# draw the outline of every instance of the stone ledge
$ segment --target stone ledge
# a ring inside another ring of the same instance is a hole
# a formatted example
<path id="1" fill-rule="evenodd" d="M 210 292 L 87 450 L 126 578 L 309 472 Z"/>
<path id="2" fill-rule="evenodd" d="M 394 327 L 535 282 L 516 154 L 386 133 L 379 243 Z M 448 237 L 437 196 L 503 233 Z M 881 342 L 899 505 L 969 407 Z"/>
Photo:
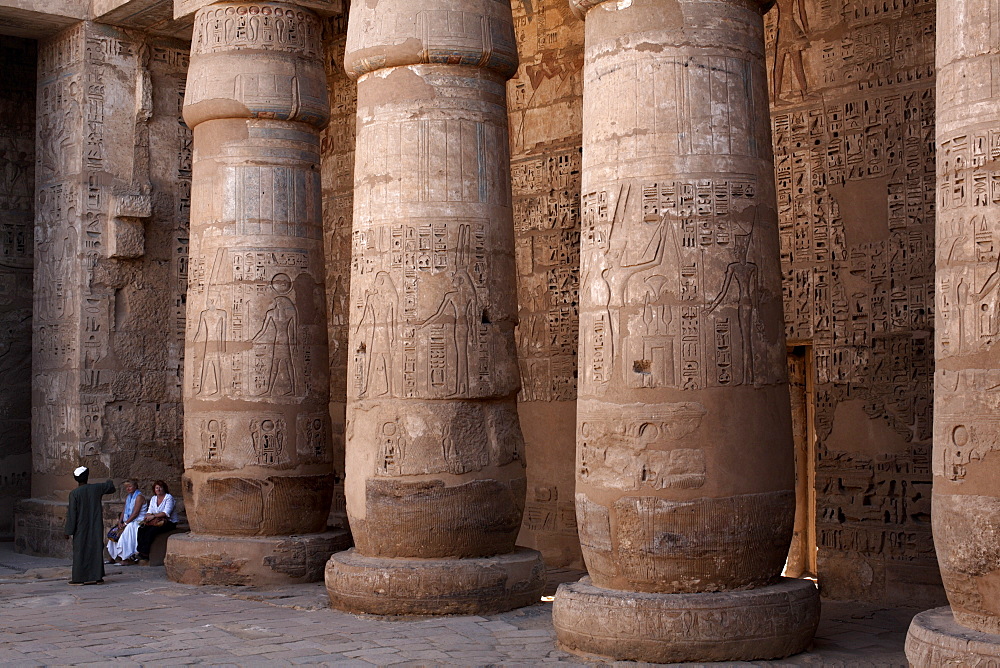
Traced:
<path id="1" fill-rule="evenodd" d="M 567 651 L 621 660 L 663 663 L 694 661 L 743 661 L 781 658 L 804 651 L 811 641 L 819 622 L 820 603 L 818 590 L 811 581 L 786 578 L 774 585 L 747 590 L 714 593 L 656 594 L 604 589 L 593 586 L 588 576 L 576 583 L 560 585 L 553 607 L 553 621 L 560 646 Z"/>
<path id="2" fill-rule="evenodd" d="M 274 586 L 321 581 L 324 565 L 331 554 L 349 547 L 351 543 L 349 531 L 333 530 L 322 533 L 297 535 L 239 537 L 189 533 L 175 534 L 168 538 L 164 563 L 168 577 L 175 582 L 200 585 L 241 585 Z"/>
<path id="3" fill-rule="evenodd" d="M 545 568 L 539 551 L 518 547 L 514 552 L 483 558 L 430 559 L 365 557 L 353 549 L 333 555 L 326 566 L 326 585 L 333 607 L 349 612 L 389 615 L 492 614 L 538 603 L 545 584 Z"/>
<path id="4" fill-rule="evenodd" d="M 965 668 L 994 668 L 1000 664 L 1000 636 L 973 630 L 956 623 L 950 605 L 923 612 L 915 616 L 910 625 L 905 644 L 905 652 L 908 660 L 913 668 L 937 668 L 941 666 L 961 666 Z"/>

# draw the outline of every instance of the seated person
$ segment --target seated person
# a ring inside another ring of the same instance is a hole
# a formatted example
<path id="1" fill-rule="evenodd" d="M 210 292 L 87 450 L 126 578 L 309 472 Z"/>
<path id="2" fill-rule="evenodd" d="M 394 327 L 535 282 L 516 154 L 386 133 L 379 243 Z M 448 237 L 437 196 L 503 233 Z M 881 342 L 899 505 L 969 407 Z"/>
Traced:
<path id="1" fill-rule="evenodd" d="M 163 480 L 156 480 L 153 485 L 153 496 L 150 500 L 146 514 L 142 524 L 138 529 L 137 546 L 137 551 L 140 561 L 148 563 L 150 547 L 156 535 L 173 530 L 176 526 L 178 517 L 173 496 L 169 493 L 167 485 Z"/>
<path id="2" fill-rule="evenodd" d="M 127 479 L 124 484 L 124 488 L 126 497 L 124 509 L 117 523 L 119 537 L 117 541 L 107 541 L 107 551 L 110 556 L 109 564 L 119 561 L 134 559 L 136 554 L 138 529 L 146 511 L 146 499 L 139 489 L 136 479 Z"/>

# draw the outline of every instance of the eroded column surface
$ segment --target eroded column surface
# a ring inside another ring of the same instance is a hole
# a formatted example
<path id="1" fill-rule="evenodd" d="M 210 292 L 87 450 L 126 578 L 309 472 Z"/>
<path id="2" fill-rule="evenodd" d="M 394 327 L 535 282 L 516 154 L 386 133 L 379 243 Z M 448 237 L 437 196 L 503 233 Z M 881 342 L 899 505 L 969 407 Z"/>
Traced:
<path id="1" fill-rule="evenodd" d="M 1000 20 L 993 5 L 985 0 L 948 0 L 937 3 L 937 129 L 936 316 L 932 521 L 935 548 L 950 607 L 937 608 L 914 617 L 905 647 L 908 659 L 915 666 L 965 665 L 978 666 L 996 665 L 1000 660 L 1000 432 L 996 418 L 1000 403 L 996 390 L 1000 381 L 1000 195 L 994 187 L 1000 176 L 996 160 L 1000 143 L 1000 93 L 995 82 L 995 63 L 1000 52 Z"/>
<path id="2" fill-rule="evenodd" d="M 807 646 L 818 620 L 818 594 L 810 582 L 779 578 L 791 538 L 794 513 L 793 456 L 782 311 L 776 207 L 764 60 L 762 9 L 758 2 L 636 0 L 632 2 L 570 2 L 586 19 L 581 267 L 580 370 L 577 422 L 577 517 L 589 578 L 560 588 L 553 614 L 559 640 L 567 648 L 624 659 L 655 661 L 765 659 L 793 654 Z"/>
<path id="3" fill-rule="evenodd" d="M 324 533 L 333 486 L 328 405 L 329 390 L 319 163 L 319 130 L 329 118 L 318 17 L 289 3 L 228 3 L 212 4 L 197 11 L 183 117 L 194 133 L 194 151 L 184 392 L 185 452 L 184 491 L 192 535 L 171 539 L 165 564 L 173 580 L 202 583 L 255 583 L 319 579 L 327 555 L 343 547 L 343 533 Z"/>
<path id="4" fill-rule="evenodd" d="M 519 381 L 514 341 L 516 304 L 505 82 L 516 69 L 517 57 L 509 2 L 492 0 L 381 1 L 352 3 L 345 66 L 358 80 L 358 114 L 351 282 L 346 487 L 347 506 L 356 549 L 333 556 L 327 568 L 327 585 L 335 607 L 384 614 L 496 611 L 538 601 L 544 570 L 537 551 L 513 549 L 523 513 L 525 486 L 523 443 L 515 402 Z"/>

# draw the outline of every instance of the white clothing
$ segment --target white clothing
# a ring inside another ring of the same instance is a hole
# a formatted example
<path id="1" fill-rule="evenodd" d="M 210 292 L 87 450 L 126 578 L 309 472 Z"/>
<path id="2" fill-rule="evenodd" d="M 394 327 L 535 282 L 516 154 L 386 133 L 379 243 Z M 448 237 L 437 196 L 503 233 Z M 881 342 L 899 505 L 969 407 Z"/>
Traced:
<path id="1" fill-rule="evenodd" d="M 107 551 L 112 559 L 126 559 L 136 554 L 137 546 L 137 532 L 141 519 L 137 518 L 126 525 L 117 542 L 108 541 L 107 546 Z"/>
<path id="2" fill-rule="evenodd" d="M 111 559 L 126 559 L 136 554 L 137 548 L 137 534 L 138 528 L 146 514 L 148 505 L 144 503 L 138 514 L 134 520 L 127 523 L 120 536 L 117 542 L 108 541 L 106 548 Z M 127 519 L 124 510 L 120 521 Z"/>
<path id="3" fill-rule="evenodd" d="M 162 512 L 168 515 L 166 519 L 176 524 L 178 521 L 178 514 L 175 506 L 174 497 L 168 493 L 164 495 L 163 502 L 158 504 L 156 495 L 155 494 L 150 498 L 148 508 L 146 512 L 151 515 Z"/>

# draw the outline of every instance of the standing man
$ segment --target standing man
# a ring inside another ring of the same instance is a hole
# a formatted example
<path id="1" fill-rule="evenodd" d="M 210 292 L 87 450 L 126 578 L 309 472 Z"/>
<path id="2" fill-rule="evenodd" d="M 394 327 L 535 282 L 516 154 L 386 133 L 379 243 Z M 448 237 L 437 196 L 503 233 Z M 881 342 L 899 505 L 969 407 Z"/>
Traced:
<path id="1" fill-rule="evenodd" d="M 100 584 L 104 582 L 103 546 L 104 542 L 103 519 L 101 496 L 115 492 L 115 486 L 110 479 L 103 483 L 87 484 L 89 476 L 89 468 L 82 466 L 74 470 L 74 478 L 78 483 L 78 488 L 70 493 L 65 531 L 66 537 L 73 536 L 73 557 L 71 585 Z"/>

